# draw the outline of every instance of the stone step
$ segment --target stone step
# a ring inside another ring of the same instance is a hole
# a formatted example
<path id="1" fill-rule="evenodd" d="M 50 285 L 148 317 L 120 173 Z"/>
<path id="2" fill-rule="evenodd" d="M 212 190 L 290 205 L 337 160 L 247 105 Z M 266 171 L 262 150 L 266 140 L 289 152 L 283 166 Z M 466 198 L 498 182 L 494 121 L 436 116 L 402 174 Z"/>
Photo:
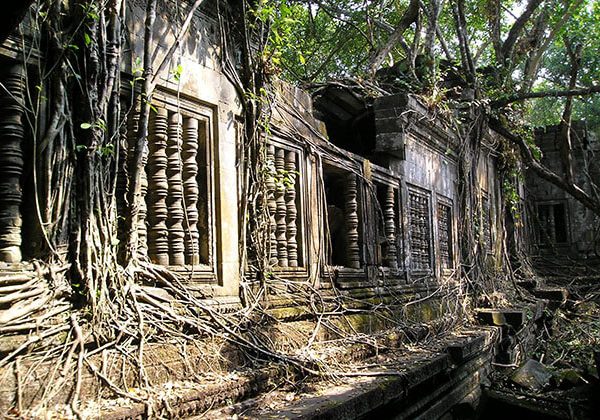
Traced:
<path id="1" fill-rule="evenodd" d="M 538 283 L 536 279 L 525 279 L 527 280 L 523 280 L 517 281 L 517 285 L 522 287 L 527 290 L 531 291 L 535 289 Z"/>
<path id="2" fill-rule="evenodd" d="M 480 324 L 491 326 L 509 326 L 518 331 L 523 325 L 525 320 L 525 310 L 513 308 L 503 309 L 479 308 L 475 309 L 476 317 Z"/>
<path id="3" fill-rule="evenodd" d="M 546 287 L 542 288 L 538 288 L 532 291 L 537 298 L 560 302 L 565 302 L 570 294 L 566 288 L 557 288 Z"/>

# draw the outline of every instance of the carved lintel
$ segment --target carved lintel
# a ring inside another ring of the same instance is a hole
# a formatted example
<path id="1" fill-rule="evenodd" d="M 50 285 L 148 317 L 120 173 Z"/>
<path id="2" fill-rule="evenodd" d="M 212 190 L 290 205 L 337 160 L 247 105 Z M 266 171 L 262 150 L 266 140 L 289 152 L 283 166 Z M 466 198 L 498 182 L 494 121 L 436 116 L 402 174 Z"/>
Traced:
<path id="1" fill-rule="evenodd" d="M 346 179 L 345 200 L 346 235 L 347 261 L 347 266 L 356 269 L 360 268 L 360 256 L 359 233 L 358 228 L 359 224 L 358 211 L 358 202 L 357 198 L 358 192 L 357 180 L 355 174 L 349 174 Z"/>
<path id="2" fill-rule="evenodd" d="M 24 130 L 22 119 L 23 114 L 24 70 L 20 64 L 14 64 L 8 68 L 3 78 L 4 89 L 0 89 L 0 261 L 7 262 L 18 262 L 22 260 L 21 247 L 22 239 L 21 232 L 22 220 L 20 210 L 20 206 L 22 199 L 22 189 L 20 179 L 22 175 L 24 163 L 22 145 Z"/>
<path id="3" fill-rule="evenodd" d="M 285 171 L 287 179 L 285 195 L 286 209 L 287 250 L 288 252 L 288 265 L 291 267 L 298 267 L 298 253 L 297 232 L 297 228 L 296 224 L 297 220 L 296 195 L 296 180 L 297 176 L 296 153 L 292 151 L 287 151 L 285 155 Z"/>
<path id="4" fill-rule="evenodd" d="M 184 239 L 185 235 L 183 225 L 184 217 L 183 200 L 182 167 L 180 155 L 182 146 L 182 119 L 180 114 L 176 113 L 169 114 L 168 131 L 167 154 L 168 165 L 167 167 L 168 189 L 168 194 L 166 202 L 168 211 L 167 225 L 168 231 L 169 253 L 169 265 L 183 265 L 185 262 L 185 248 Z"/>

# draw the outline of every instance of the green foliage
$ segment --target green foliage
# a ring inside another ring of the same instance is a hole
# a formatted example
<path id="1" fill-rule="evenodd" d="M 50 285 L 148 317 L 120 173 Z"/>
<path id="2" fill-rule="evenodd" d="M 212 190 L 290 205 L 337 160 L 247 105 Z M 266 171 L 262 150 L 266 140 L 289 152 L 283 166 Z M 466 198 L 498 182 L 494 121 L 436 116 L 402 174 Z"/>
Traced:
<path id="1" fill-rule="evenodd" d="M 137 56 L 139 57 L 136 57 L 133 64 L 132 65 L 131 74 L 132 72 L 132 80 L 129 82 L 132 88 L 134 88 L 136 83 L 144 80 L 143 74 L 144 70 L 141 57 Z"/>
<path id="2" fill-rule="evenodd" d="M 570 61 L 565 42 L 565 36 L 573 45 L 582 44 L 581 66 L 578 77 L 578 86 L 591 86 L 597 84 L 600 80 L 600 28 L 600 2 L 584 1 L 584 6 L 578 9 L 565 26 L 564 30 L 555 40 L 549 48 L 545 56 L 544 67 L 540 78 L 535 86 L 534 91 L 544 91 L 556 89 L 567 89 L 569 80 Z M 564 105 L 565 99 L 549 97 L 532 100 L 532 106 L 527 116 L 532 126 L 554 125 L 559 123 Z M 573 120 L 587 120 L 588 127 L 600 134 L 600 97 L 596 95 L 575 98 L 573 105 Z"/>
<path id="3" fill-rule="evenodd" d="M 182 65 L 180 64 L 178 64 L 174 69 L 170 71 L 170 74 L 176 83 L 179 83 L 184 70 Z"/>
<path id="4" fill-rule="evenodd" d="M 106 132 L 108 128 L 106 122 L 101 118 L 98 119 L 98 120 L 92 123 L 86 122 L 80 124 L 80 128 L 84 130 L 95 129 L 95 128 L 99 129 L 104 132 Z"/>

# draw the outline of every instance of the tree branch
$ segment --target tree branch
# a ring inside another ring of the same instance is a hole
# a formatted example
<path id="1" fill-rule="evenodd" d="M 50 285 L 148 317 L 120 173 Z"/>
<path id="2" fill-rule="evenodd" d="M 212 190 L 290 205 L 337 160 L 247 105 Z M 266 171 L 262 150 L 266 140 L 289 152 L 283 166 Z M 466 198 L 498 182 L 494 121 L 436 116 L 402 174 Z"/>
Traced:
<path id="1" fill-rule="evenodd" d="M 509 58 L 512 54 L 515 45 L 518 38 L 520 34 L 531 17 L 540 4 L 541 4 L 542 0 L 529 0 L 525 10 L 514 23 L 510 30 L 508 35 L 502 46 L 502 57 L 505 59 Z"/>
<path id="2" fill-rule="evenodd" d="M 518 147 L 525 162 L 530 170 L 531 169 L 541 178 L 551 183 L 569 194 L 578 201 L 595 214 L 600 216 L 600 202 L 596 200 L 579 186 L 569 182 L 543 165 L 535 159 L 531 150 L 522 137 L 516 135 L 509 130 L 497 119 L 491 117 L 490 122 L 490 127 Z"/>
<path id="3" fill-rule="evenodd" d="M 399 41 L 406 30 L 418 17 L 419 4 L 418 0 L 411 0 L 409 5 L 398 25 L 387 41 L 376 53 L 370 60 L 369 65 L 369 73 L 374 74 L 377 69 L 379 69 L 385 58 Z"/>
<path id="4" fill-rule="evenodd" d="M 461 57 L 461 63 L 466 79 L 471 87 L 474 87 L 476 78 L 475 75 L 475 69 L 469 46 L 466 23 L 464 12 L 464 0 L 456 0 L 452 2 L 452 11 L 454 18 L 456 27 L 457 35 Z"/>
<path id="5" fill-rule="evenodd" d="M 544 39 L 542 44 L 537 49 L 533 51 L 528 60 L 526 68 L 525 80 L 528 82 L 525 85 L 525 90 L 529 90 L 533 84 L 543 56 L 546 50 L 547 50 L 551 43 L 570 18 L 574 11 L 581 6 L 583 0 L 576 0 L 572 8 L 570 1 L 566 6 L 566 8 L 561 18 L 554 26 L 551 30 L 549 35 Z"/>
<path id="6" fill-rule="evenodd" d="M 550 90 L 534 92 L 517 93 L 498 100 L 492 101 L 491 106 L 494 108 L 500 108 L 514 102 L 516 102 L 528 99 L 551 97 L 562 97 L 585 96 L 600 93 L 600 85 L 592 86 L 586 88 L 567 90 Z"/>

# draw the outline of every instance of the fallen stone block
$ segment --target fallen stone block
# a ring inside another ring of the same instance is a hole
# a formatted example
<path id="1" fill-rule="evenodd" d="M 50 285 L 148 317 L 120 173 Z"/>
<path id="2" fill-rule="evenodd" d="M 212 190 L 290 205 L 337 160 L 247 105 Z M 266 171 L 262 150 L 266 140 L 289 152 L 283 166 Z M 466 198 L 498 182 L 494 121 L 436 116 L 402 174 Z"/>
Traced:
<path id="1" fill-rule="evenodd" d="M 525 388 L 533 390 L 540 390 L 549 385 L 553 374 L 541 363 L 530 358 L 525 364 L 515 371 L 511 378 L 513 382 Z"/>

